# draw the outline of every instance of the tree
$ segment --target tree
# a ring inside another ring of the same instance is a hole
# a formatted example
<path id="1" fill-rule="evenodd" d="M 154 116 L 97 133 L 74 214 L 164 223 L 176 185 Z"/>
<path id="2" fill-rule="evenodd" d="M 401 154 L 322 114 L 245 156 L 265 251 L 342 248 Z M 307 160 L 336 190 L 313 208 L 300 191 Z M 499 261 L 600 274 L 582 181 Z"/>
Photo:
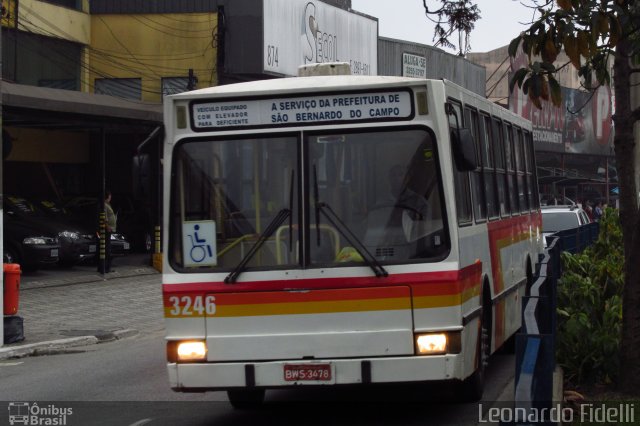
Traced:
<path id="1" fill-rule="evenodd" d="M 480 17 L 480 9 L 469 0 L 437 0 L 441 3 L 440 7 L 430 8 L 427 4 L 427 0 L 423 0 L 423 4 L 427 18 L 436 24 L 434 31 L 434 36 L 435 46 L 441 46 L 448 48 L 455 49 L 455 45 L 448 40 L 456 30 L 459 36 L 459 44 L 458 48 L 460 57 L 472 49 L 469 41 L 470 33 L 475 28 L 475 23 Z"/>
<path id="2" fill-rule="evenodd" d="M 634 161 L 637 155 L 633 132 L 634 124 L 640 120 L 640 107 L 632 105 L 631 92 L 633 88 L 632 76 L 640 71 L 640 3 L 633 0 L 532 0 L 540 15 L 527 30 L 509 44 L 509 55 L 515 57 L 520 46 L 529 57 L 529 66 L 518 71 L 514 74 L 510 83 L 512 89 L 517 83 L 536 106 L 540 107 L 541 99 L 550 101 L 559 106 L 561 99 L 560 87 L 554 75 L 566 65 L 577 68 L 585 89 L 594 90 L 600 85 L 611 84 L 609 65 L 613 57 L 615 108 L 613 119 L 615 127 L 614 146 L 620 194 L 620 217 L 623 234 L 624 258 L 623 324 L 621 341 L 619 386 L 622 391 L 636 392 L 640 387 L 640 283 L 640 221 L 636 175 L 640 169 Z M 552 64 L 563 48 L 570 61 L 557 68 Z"/>
<path id="3" fill-rule="evenodd" d="M 514 73 L 510 83 L 511 91 L 517 83 L 537 107 L 541 108 L 541 100 L 550 100 L 558 107 L 561 102 L 561 88 L 555 76 L 563 67 L 576 67 L 586 89 L 595 90 L 602 84 L 611 84 L 610 59 L 613 58 L 615 109 L 613 119 L 615 126 L 614 144 L 620 197 L 620 217 L 623 235 L 624 260 L 623 319 L 620 356 L 621 372 L 619 382 L 621 390 L 635 392 L 640 388 L 640 322 L 640 213 L 637 175 L 640 171 L 640 154 L 636 149 L 633 132 L 634 126 L 640 119 L 640 106 L 632 105 L 631 92 L 635 86 L 633 76 L 640 73 L 640 3 L 633 0 L 530 0 L 529 6 L 540 16 L 532 22 L 530 27 L 509 44 L 509 55 L 515 57 L 520 46 L 529 57 L 529 66 Z M 434 35 L 437 45 L 455 47 L 448 39 L 456 30 L 468 38 L 481 12 L 468 0 L 437 0 L 443 4 L 439 9 L 428 9 L 427 0 L 422 0 L 428 18 L 437 24 Z M 553 63 L 563 48 L 570 61 L 556 68 Z"/>

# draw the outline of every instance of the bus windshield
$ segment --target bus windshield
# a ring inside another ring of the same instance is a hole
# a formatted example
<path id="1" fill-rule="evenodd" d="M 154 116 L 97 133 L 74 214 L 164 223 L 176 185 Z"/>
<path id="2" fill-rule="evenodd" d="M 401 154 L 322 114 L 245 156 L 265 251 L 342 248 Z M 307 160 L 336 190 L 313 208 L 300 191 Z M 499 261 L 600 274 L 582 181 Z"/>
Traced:
<path id="1" fill-rule="evenodd" d="M 365 264 L 369 255 L 376 264 L 393 264 L 442 260 L 449 253 L 450 245 L 444 210 L 442 184 L 435 142 L 431 132 L 423 127 L 395 127 L 382 130 L 359 129 L 339 132 L 300 132 L 239 138 L 196 138 L 180 142 L 175 150 L 172 182 L 170 260 L 173 266 L 186 272 L 206 270 L 231 271 L 246 259 L 246 270 L 332 267 Z M 256 244 L 262 234 L 264 240 Z"/>

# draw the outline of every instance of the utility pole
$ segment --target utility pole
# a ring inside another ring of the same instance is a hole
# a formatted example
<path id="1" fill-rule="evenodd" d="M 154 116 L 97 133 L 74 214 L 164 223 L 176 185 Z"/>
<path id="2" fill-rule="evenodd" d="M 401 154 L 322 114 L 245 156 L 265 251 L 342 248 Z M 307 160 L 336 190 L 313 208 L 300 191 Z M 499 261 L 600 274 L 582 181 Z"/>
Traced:
<path id="1" fill-rule="evenodd" d="M 3 154 L 2 161 L 0 161 L 0 194 L 4 194 L 3 187 L 3 182 L 2 177 L 3 173 L 4 151 L 4 142 L 2 136 L 0 136 L 0 146 L 2 149 Z M 4 306 L 4 272 L 0 278 L 0 306 Z M 0 78 L 2 75 L 2 31 L 0 31 Z M 3 324 L 0 328 L 0 347 L 2 347 L 4 343 L 4 315 L 3 318 Z M 2 95 L 0 89 L 0 127 L 2 127 Z M 4 255 L 3 251 L 4 249 L 2 240 L 0 243 L 0 258 L 4 259 Z M 0 218 L 0 235 L 4 235 L 3 232 L 3 218 Z M 0 213 L 3 213 L 3 200 L 0 196 Z M 0 19 L 4 18 L 5 12 L 4 6 L 2 9 Z"/>
<path id="2" fill-rule="evenodd" d="M 188 76 L 187 90 L 190 91 L 195 89 L 198 81 L 197 77 L 194 74 L 193 69 L 189 69 Z"/>

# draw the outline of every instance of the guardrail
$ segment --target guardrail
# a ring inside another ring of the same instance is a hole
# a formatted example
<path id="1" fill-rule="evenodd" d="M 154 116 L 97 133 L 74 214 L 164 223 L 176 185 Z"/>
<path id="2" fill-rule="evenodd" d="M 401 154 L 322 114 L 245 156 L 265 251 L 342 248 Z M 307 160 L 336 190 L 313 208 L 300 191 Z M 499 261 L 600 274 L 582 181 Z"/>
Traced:
<path id="1" fill-rule="evenodd" d="M 580 252 L 590 245 L 597 239 L 599 231 L 599 222 L 594 222 L 582 226 L 578 228 L 561 231 L 552 235 L 560 238 L 560 251 L 567 251 L 574 254 Z"/>
<path id="2" fill-rule="evenodd" d="M 531 423 L 527 419 L 537 418 L 536 424 L 552 423 L 550 418 L 540 418 L 540 416 L 550 416 L 555 405 L 562 401 L 553 401 L 553 375 L 556 367 L 555 358 L 557 319 L 557 283 L 562 273 L 560 255 L 562 251 L 577 253 L 589 246 L 597 239 L 599 228 L 597 222 L 578 228 L 559 232 L 548 238 L 548 244 L 537 265 L 533 283 L 528 294 L 523 299 L 523 318 L 521 331 L 516 335 L 516 366 L 515 391 L 516 423 L 522 425 Z"/>

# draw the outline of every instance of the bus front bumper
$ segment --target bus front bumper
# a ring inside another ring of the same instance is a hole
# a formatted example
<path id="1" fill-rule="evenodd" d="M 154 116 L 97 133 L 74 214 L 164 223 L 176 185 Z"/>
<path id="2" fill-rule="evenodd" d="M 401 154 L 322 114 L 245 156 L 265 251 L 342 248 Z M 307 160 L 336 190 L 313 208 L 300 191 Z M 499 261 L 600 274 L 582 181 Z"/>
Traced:
<path id="1" fill-rule="evenodd" d="M 387 383 L 411 383 L 463 379 L 462 355 L 452 355 L 399 357 L 359 359 L 319 360 L 296 360 L 286 361 L 226 363 L 168 363 L 169 380 L 172 389 L 179 392 L 218 390 L 249 387 L 272 388 L 305 385 L 341 385 Z M 330 370 L 330 374 L 325 374 L 321 380 L 297 380 L 291 378 L 290 370 L 309 368 L 313 371 L 314 367 Z"/>

